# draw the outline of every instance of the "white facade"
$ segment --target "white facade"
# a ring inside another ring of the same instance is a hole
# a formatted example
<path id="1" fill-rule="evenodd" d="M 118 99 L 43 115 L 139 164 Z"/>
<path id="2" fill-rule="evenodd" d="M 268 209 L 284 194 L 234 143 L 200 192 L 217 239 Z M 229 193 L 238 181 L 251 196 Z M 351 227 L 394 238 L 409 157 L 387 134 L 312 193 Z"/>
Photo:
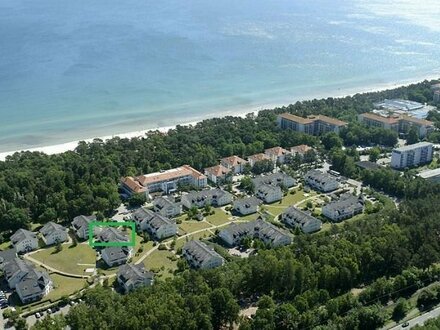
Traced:
<path id="1" fill-rule="evenodd" d="M 255 193 L 256 197 L 260 199 L 266 203 L 271 203 L 282 200 L 283 194 L 282 189 L 278 186 L 268 185 L 262 184 Z"/>
<path id="2" fill-rule="evenodd" d="M 408 168 L 431 162 L 433 157 L 433 144 L 426 142 L 421 142 L 415 144 L 406 146 L 399 148 L 394 149 L 392 153 L 391 163 L 391 167 L 398 169 Z"/>
<path id="3" fill-rule="evenodd" d="M 32 232 L 22 229 L 18 229 L 15 234 L 11 236 L 11 241 L 13 245 L 17 252 L 18 253 L 23 253 L 35 250 L 38 248 L 38 239 L 36 234 Z"/>
<path id="4" fill-rule="evenodd" d="M 233 170 L 234 175 L 235 174 L 239 174 L 243 172 L 244 168 L 247 163 L 245 160 L 237 156 L 232 156 L 221 159 L 220 164 L 222 165 L 228 169 Z"/>
<path id="5" fill-rule="evenodd" d="M 210 269 L 218 267 L 224 265 L 224 259 L 216 252 L 205 244 L 199 241 L 191 241 L 186 243 L 182 250 L 182 254 L 192 268 L 201 269 Z"/>
<path id="6" fill-rule="evenodd" d="M 324 192 L 329 192 L 338 189 L 340 184 L 339 183 L 336 179 L 327 173 L 324 173 L 317 170 L 312 170 L 308 172 L 307 172 L 304 178 L 306 183 L 306 184 L 315 189 Z"/>

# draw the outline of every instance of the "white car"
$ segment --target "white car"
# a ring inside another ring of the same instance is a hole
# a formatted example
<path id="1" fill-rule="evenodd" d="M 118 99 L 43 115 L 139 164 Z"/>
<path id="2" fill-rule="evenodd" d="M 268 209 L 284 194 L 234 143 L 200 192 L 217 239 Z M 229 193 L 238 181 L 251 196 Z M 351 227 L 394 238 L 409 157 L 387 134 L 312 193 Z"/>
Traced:
<path id="1" fill-rule="evenodd" d="M 37 319 L 41 318 L 41 315 L 38 311 L 35 315 Z"/>

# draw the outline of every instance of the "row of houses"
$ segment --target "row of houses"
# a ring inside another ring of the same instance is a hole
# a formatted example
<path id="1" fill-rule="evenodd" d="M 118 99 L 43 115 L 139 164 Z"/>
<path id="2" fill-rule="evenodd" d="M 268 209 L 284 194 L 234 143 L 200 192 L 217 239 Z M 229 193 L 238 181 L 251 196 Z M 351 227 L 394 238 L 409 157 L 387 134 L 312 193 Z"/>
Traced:
<path id="1" fill-rule="evenodd" d="M 204 172 L 210 181 L 216 184 L 227 181 L 233 174 L 239 174 L 244 172 L 246 165 L 252 167 L 257 163 L 261 161 L 269 160 L 276 164 L 284 164 L 289 156 L 299 155 L 303 157 L 305 154 L 314 149 L 306 145 L 293 146 L 288 150 L 279 146 L 266 149 L 264 153 L 260 153 L 248 156 L 246 160 L 234 155 L 234 156 L 227 157 L 220 160 L 220 164 L 209 168 L 205 168 Z"/>
<path id="2" fill-rule="evenodd" d="M 53 283 L 47 272 L 43 271 L 37 270 L 33 264 L 17 257 L 17 252 L 15 248 L 4 251 L 0 251 L 0 269 L 9 288 L 15 291 L 23 304 L 30 303 L 41 299 L 51 291 L 53 287 Z"/>
<path id="3" fill-rule="evenodd" d="M 316 190 L 323 192 L 330 192 L 335 190 L 339 188 L 340 184 L 335 177 L 327 173 L 317 170 L 310 170 L 305 174 L 304 179 L 306 184 Z"/>
<path id="4" fill-rule="evenodd" d="M 18 253 L 23 253 L 31 251 L 38 249 L 39 245 L 39 237 L 41 237 L 43 241 L 46 246 L 52 245 L 64 242 L 68 240 L 68 236 L 67 229 L 61 225 L 53 222 L 48 222 L 40 229 L 38 233 L 32 232 L 28 230 L 24 229 L 19 229 L 10 237 L 12 244 Z"/>
<path id="5" fill-rule="evenodd" d="M 232 224 L 219 232 L 218 236 L 229 246 L 236 246 L 240 244 L 244 238 L 258 239 L 262 241 L 266 244 L 275 247 L 291 244 L 293 238 L 288 233 L 272 224 L 265 221 L 260 218 L 257 220 L 245 223 L 236 224 Z"/>
<path id="6" fill-rule="evenodd" d="M 338 199 L 327 204 L 322 208 L 322 214 L 334 222 L 339 222 L 346 219 L 353 217 L 354 215 L 362 213 L 364 209 L 364 200 L 362 196 L 358 197 L 348 193 L 341 195 Z"/>

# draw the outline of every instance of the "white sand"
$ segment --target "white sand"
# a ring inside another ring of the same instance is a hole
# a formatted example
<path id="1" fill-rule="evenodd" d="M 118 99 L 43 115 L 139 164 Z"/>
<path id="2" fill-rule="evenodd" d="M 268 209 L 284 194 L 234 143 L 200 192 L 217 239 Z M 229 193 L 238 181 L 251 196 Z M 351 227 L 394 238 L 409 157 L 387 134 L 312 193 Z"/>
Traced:
<path id="1" fill-rule="evenodd" d="M 308 96 L 307 98 L 287 101 L 279 104 L 267 104 L 261 105 L 256 109 L 241 110 L 237 112 L 233 111 L 229 111 L 225 113 L 217 115 L 216 117 L 230 115 L 243 117 L 249 113 L 257 113 L 261 109 L 272 109 L 278 107 L 286 106 L 295 102 L 314 99 L 320 99 L 330 97 L 338 98 L 355 95 L 355 94 L 381 91 L 400 87 L 419 82 L 423 80 L 433 80 L 439 78 L 439 74 L 415 80 L 402 81 L 398 83 L 389 83 L 377 84 L 373 87 L 369 87 L 360 90 L 355 88 L 346 90 L 345 89 L 342 95 L 325 95 L 319 94 Z M 77 147 L 79 141 L 92 142 L 95 138 L 90 138 L 49 146 L 37 147 L 33 148 L 13 151 L 9 151 L 0 153 L 0 161 L 3 161 L 8 156 L 20 151 L 42 152 L 49 155 L 62 153 L 66 151 L 73 150 Z M 113 135 L 98 137 L 100 139 L 104 141 L 115 137 L 126 138 L 143 137 L 148 132 L 158 130 L 162 132 L 165 132 L 176 127 L 176 126 L 161 127 L 145 130 Z M 202 120 L 197 121 L 182 123 L 178 125 L 194 125 Z M 207 117 L 201 120 L 208 119 L 210 117 Z"/>

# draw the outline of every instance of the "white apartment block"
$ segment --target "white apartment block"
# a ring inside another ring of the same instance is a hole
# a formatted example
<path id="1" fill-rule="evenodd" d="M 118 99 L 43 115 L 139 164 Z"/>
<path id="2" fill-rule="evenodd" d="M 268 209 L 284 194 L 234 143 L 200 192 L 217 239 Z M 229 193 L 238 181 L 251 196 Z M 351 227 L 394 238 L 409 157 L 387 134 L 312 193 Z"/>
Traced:
<path id="1" fill-rule="evenodd" d="M 409 168 L 421 165 L 427 163 L 431 162 L 433 158 L 433 144 L 426 142 L 422 142 L 414 144 L 394 149 L 392 153 L 391 162 L 391 167 L 396 169 L 400 169 Z"/>

